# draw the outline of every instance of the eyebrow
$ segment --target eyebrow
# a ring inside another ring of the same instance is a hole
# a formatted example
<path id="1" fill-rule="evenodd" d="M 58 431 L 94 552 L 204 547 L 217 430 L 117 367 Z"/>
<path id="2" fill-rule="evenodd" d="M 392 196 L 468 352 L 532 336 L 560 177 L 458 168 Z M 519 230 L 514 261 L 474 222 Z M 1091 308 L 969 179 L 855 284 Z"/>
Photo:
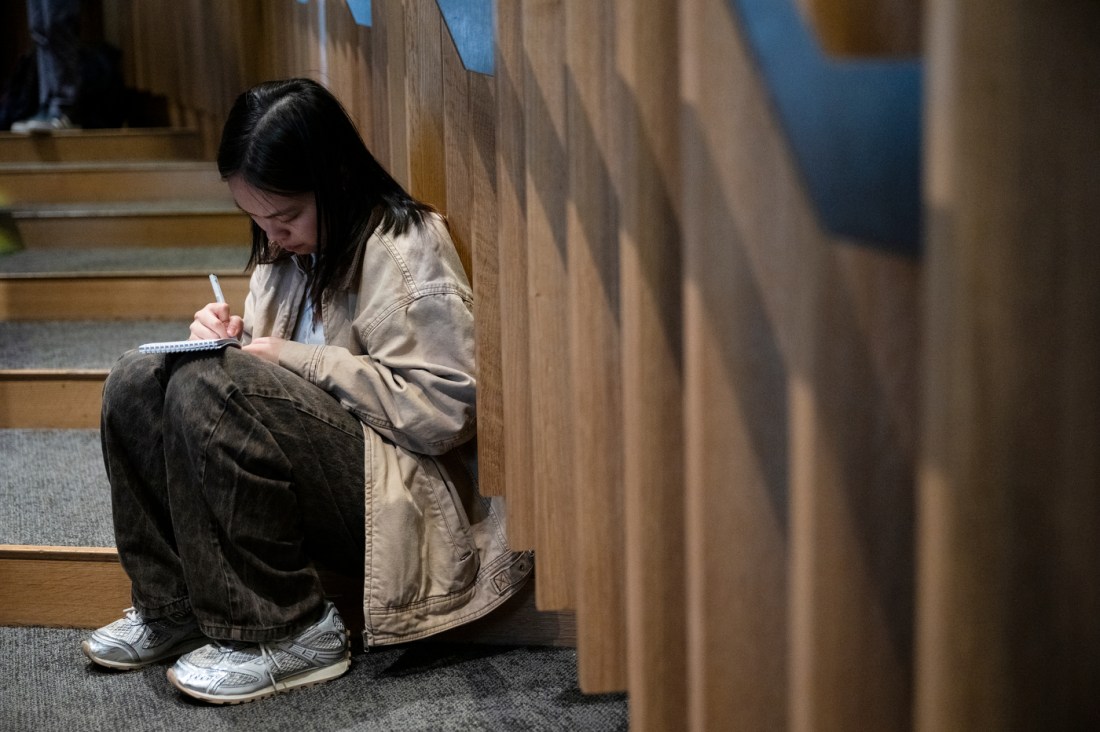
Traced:
<path id="1" fill-rule="evenodd" d="M 284 216 L 292 212 L 298 207 L 297 204 L 292 204 L 269 214 L 255 214 L 248 211 L 243 208 L 238 204 L 235 204 L 238 209 L 247 215 L 262 218 L 275 218 L 280 216 Z"/>

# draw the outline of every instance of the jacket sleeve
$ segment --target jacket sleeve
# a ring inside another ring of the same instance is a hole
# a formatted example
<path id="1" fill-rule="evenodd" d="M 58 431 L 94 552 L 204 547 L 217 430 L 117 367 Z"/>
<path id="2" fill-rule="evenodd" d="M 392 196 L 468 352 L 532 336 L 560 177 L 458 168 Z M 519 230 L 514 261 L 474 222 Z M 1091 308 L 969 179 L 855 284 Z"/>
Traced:
<path id="1" fill-rule="evenodd" d="M 365 346 L 365 355 L 357 355 L 340 346 L 284 343 L 279 363 L 333 394 L 349 412 L 384 436 L 407 449 L 426 454 L 441 454 L 473 437 L 475 429 L 475 402 L 476 382 L 474 366 L 473 317 L 469 301 L 456 292 L 434 292 L 403 301 L 374 323 L 367 325 L 356 322 L 356 335 Z"/>

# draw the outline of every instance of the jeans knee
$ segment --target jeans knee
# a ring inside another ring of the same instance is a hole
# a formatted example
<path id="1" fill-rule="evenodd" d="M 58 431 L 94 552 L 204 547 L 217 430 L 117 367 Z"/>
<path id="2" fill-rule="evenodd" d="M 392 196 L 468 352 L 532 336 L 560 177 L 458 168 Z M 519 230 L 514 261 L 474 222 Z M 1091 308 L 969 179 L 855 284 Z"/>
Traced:
<path id="1" fill-rule="evenodd" d="M 144 395 L 152 389 L 160 391 L 160 382 L 164 359 L 162 355 L 142 354 L 134 349 L 122 355 L 110 371 L 104 383 L 102 403 L 105 409 L 119 405 L 130 405 L 137 401 L 145 399 Z"/>
<path id="2" fill-rule="evenodd" d="M 165 411 L 176 419 L 185 419 L 190 415 L 198 415 L 208 411 L 215 401 L 223 401 L 229 380 L 218 362 L 218 356 L 213 354 L 179 356 L 177 362 L 173 364 L 165 392 Z"/>

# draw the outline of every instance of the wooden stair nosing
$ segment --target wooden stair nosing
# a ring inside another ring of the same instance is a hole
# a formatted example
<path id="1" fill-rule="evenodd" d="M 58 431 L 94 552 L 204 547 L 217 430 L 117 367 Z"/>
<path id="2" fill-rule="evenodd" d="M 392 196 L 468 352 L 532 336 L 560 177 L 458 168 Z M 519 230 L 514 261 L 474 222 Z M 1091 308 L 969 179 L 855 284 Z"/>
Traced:
<path id="1" fill-rule="evenodd" d="M 188 128 L 124 128 L 116 129 L 72 130 L 56 131 L 49 135 L 28 135 L 0 133 L 0 160 L 11 162 L 65 162 L 103 160 L 200 160 L 203 154 L 201 137 L 196 130 Z"/>
<path id="2" fill-rule="evenodd" d="M 58 320 L 87 318 L 90 314 L 107 319 L 144 319 L 191 318 L 196 310 L 211 300 L 207 272 L 147 273 L 90 273 L 68 274 L 9 273 L 0 277 L 0 320 Z M 241 313 L 248 290 L 248 275 L 218 271 L 229 304 Z"/>
<path id="3" fill-rule="evenodd" d="M 129 605 L 129 583 L 118 562 L 117 551 L 111 548 L 0 545 L 0 625 L 11 626 L 78 627 L 98 627 L 120 617 L 120 611 Z"/>
<path id="4" fill-rule="evenodd" d="M 211 163 L 155 162 L 125 163 L 0 164 L 0 199 L 6 207 L 13 208 L 40 203 L 55 203 L 97 201 L 132 201 L 136 192 L 143 200 L 208 199 L 229 198 L 228 189 Z"/>
<path id="5" fill-rule="evenodd" d="M 43 250 L 69 248 L 74 241 L 88 247 L 157 248 L 172 247 L 196 247 L 232 245 L 249 246 L 249 228 L 240 219 L 223 214 L 190 214 L 184 216 L 160 215 L 152 217 L 130 216 L 119 218 L 98 217 L 91 219 L 68 218 L 48 219 L 41 218 L 18 221 L 19 237 L 25 249 Z"/>
<path id="6" fill-rule="evenodd" d="M 94 429 L 99 427 L 103 384 L 109 371 L 96 369 L 0 369 L 0 429 Z"/>
<path id="7" fill-rule="evenodd" d="M 130 603 L 130 582 L 119 562 L 115 548 L 0 545 L 0 625 L 84 628 L 95 628 L 116 620 Z M 575 647 L 576 643 L 575 619 L 572 613 L 538 611 L 534 604 L 533 581 L 517 595 L 485 618 L 434 636 L 436 640 L 470 643 Z M 349 628 L 356 634 L 362 630 L 362 578 L 321 571 L 326 592 L 338 606 Z"/>

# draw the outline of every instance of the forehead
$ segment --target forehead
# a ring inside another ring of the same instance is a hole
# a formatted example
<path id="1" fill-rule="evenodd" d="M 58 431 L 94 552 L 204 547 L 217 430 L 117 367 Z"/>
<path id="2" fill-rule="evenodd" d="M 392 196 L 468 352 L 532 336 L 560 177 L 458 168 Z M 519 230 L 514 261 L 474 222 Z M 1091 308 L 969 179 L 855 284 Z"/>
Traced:
<path id="1" fill-rule="evenodd" d="M 300 208 L 313 202 L 313 196 L 309 193 L 290 195 L 275 194 L 255 188 L 238 176 L 231 176 L 227 182 L 231 193 L 238 207 L 250 215 L 261 217 L 269 217 L 281 214 L 293 209 Z"/>

